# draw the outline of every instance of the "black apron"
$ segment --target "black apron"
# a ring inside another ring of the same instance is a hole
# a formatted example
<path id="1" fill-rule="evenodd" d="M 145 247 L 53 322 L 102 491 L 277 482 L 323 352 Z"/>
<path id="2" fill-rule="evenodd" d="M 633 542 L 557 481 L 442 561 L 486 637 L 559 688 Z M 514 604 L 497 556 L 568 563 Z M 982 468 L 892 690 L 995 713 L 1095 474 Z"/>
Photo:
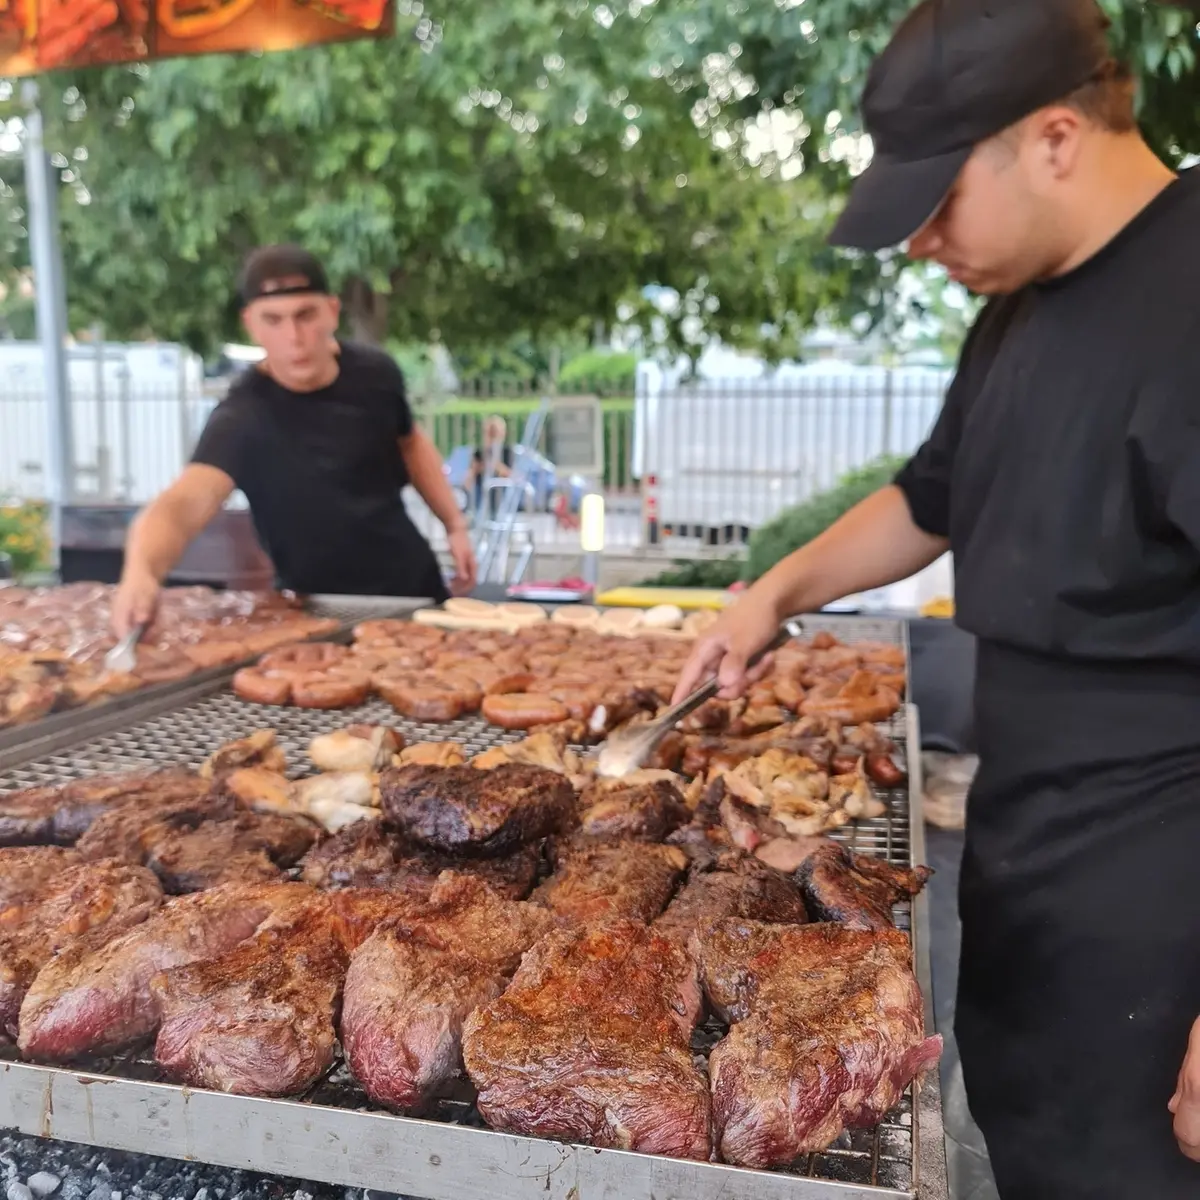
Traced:
<path id="1" fill-rule="evenodd" d="M 1179 1153 L 1168 1108 L 1193 1020 L 1200 1015 L 1200 669 L 1144 663 L 1094 665 L 1041 658 L 981 642 L 975 692 L 981 768 L 970 797 L 960 891 L 962 949 L 956 1027 L 971 1113 L 984 1133 L 1002 1200 L 1195 1200 L 1200 1197 L 1200 1167 Z"/>

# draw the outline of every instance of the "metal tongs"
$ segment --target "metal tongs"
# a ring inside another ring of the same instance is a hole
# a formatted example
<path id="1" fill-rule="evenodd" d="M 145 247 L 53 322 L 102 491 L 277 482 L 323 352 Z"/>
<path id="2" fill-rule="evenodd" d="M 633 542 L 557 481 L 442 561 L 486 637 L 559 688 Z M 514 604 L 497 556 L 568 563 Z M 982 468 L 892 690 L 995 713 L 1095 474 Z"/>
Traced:
<path id="1" fill-rule="evenodd" d="M 136 666 L 136 648 L 147 628 L 145 624 L 137 624 L 106 654 L 104 662 L 106 672 L 125 674 L 132 673 Z"/>
<path id="2" fill-rule="evenodd" d="M 639 769 L 661 741 L 678 723 L 717 695 L 720 686 L 715 676 L 683 700 L 652 721 L 611 735 L 599 749 L 597 757 L 597 773 L 604 778 L 621 778 Z M 748 660 L 747 667 L 753 667 L 765 657 L 791 640 L 802 636 L 803 630 L 799 620 L 791 619 L 784 623 L 770 643 Z"/>

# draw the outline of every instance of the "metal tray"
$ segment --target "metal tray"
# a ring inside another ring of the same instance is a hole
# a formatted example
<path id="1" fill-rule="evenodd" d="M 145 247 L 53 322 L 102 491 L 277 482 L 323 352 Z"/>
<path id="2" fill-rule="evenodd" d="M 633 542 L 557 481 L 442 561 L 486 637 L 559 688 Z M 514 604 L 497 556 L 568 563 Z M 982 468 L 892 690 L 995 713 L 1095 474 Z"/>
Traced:
<path id="1" fill-rule="evenodd" d="M 179 681 L 151 686 L 90 705 L 51 714 L 36 721 L 0 730 L 0 766 L 23 753 L 34 756 L 44 752 L 46 746 L 67 736 L 74 741 L 90 736 L 104 729 L 134 722 L 144 715 L 157 711 L 168 697 L 178 704 L 203 689 L 224 686 L 238 669 L 253 662 L 258 655 L 223 666 L 198 671 Z M 408 617 L 416 609 L 428 606 L 429 599 L 320 595 L 309 598 L 308 609 L 314 615 L 336 619 L 340 622 L 338 629 L 322 636 L 320 640 L 348 641 L 356 624 L 364 620 Z"/>
<path id="2" fill-rule="evenodd" d="M 946 1195 L 943 1133 L 936 1073 L 875 1129 L 847 1133 L 832 1147 L 787 1171 L 763 1172 L 584 1147 L 498 1133 L 482 1128 L 468 1085 L 424 1120 L 397 1117 L 376 1110 L 342 1067 L 298 1101 L 266 1101 L 213 1094 L 167 1084 L 144 1052 L 71 1070 L 40 1067 L 0 1053 L 0 1127 L 69 1141 L 444 1200 L 686 1200 L 736 1196 L 740 1200 L 942 1200 Z M 209 694 L 173 711 L 166 708 L 134 726 L 12 766 L 0 780 L 0 790 L 66 780 L 97 771 L 199 761 L 224 741 L 266 726 L 276 729 L 296 774 L 304 772 L 303 750 L 313 735 L 355 721 L 390 721 L 411 740 L 459 740 L 473 752 L 517 738 L 475 719 L 433 726 L 403 721 L 382 701 L 334 713 L 252 706 L 209 684 Z M 887 792 L 888 814 L 835 832 L 856 848 L 903 864 L 923 856 L 922 827 L 907 790 Z M 912 930 L 917 971 L 925 994 L 927 1027 L 933 1028 L 927 947 L 927 900 L 897 910 L 900 925 Z M 820 618 L 805 621 L 808 632 L 829 629 L 848 641 L 865 638 L 905 642 L 901 623 Z M 920 746 L 915 709 L 910 708 L 892 722 L 892 736 L 906 748 L 912 796 L 920 796 Z M 704 1055 L 722 1032 L 717 1025 L 698 1030 L 695 1051 Z"/>

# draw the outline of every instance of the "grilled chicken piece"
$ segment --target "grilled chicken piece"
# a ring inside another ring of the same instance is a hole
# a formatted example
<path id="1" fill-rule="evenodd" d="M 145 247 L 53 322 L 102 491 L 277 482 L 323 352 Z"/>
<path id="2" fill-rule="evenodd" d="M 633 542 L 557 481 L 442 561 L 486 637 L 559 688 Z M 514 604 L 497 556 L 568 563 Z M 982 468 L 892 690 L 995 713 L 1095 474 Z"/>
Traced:
<path id="1" fill-rule="evenodd" d="M 399 767 L 416 765 L 435 767 L 446 767 L 461 766 L 466 761 L 463 744 L 455 742 L 442 742 L 440 743 L 420 743 L 404 748 L 395 758 L 395 765 Z"/>
<path id="2" fill-rule="evenodd" d="M 394 756 L 404 748 L 404 738 L 391 727 L 356 724 L 315 738 L 309 743 L 308 756 L 320 772 L 336 772 L 377 773 L 392 764 Z"/>
<path id="3" fill-rule="evenodd" d="M 257 731 L 246 738 L 227 743 L 214 752 L 200 768 L 200 775 L 205 778 L 219 780 L 232 773 L 244 768 L 257 768 L 282 774 L 287 770 L 286 754 L 278 744 L 275 730 L 265 729 Z"/>

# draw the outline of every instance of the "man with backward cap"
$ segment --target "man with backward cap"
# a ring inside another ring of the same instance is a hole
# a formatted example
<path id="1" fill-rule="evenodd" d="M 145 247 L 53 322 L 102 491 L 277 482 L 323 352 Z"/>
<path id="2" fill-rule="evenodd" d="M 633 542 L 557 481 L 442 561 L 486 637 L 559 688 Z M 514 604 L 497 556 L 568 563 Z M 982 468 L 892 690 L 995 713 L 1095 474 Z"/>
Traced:
<path id="1" fill-rule="evenodd" d="M 1188 1034 L 1200 1011 L 1200 170 L 1173 172 L 1152 154 L 1134 124 L 1132 79 L 1110 56 L 1105 19 L 1093 0 L 924 0 L 900 26 L 870 71 L 862 107 L 875 158 L 856 184 L 831 240 L 870 251 L 900 243 L 990 300 L 969 335 L 942 411 L 928 439 L 894 480 L 757 582 L 698 645 L 680 680 L 680 694 L 716 671 L 728 697 L 747 687 L 747 661 L 787 616 L 912 575 L 950 549 L 955 556 L 957 621 L 979 639 L 975 706 L 981 770 L 969 799 L 960 892 L 962 948 L 956 1027 L 969 1103 L 986 1141 L 1004 1200 L 1182 1200 L 1199 1196 L 1200 1031 Z"/>

